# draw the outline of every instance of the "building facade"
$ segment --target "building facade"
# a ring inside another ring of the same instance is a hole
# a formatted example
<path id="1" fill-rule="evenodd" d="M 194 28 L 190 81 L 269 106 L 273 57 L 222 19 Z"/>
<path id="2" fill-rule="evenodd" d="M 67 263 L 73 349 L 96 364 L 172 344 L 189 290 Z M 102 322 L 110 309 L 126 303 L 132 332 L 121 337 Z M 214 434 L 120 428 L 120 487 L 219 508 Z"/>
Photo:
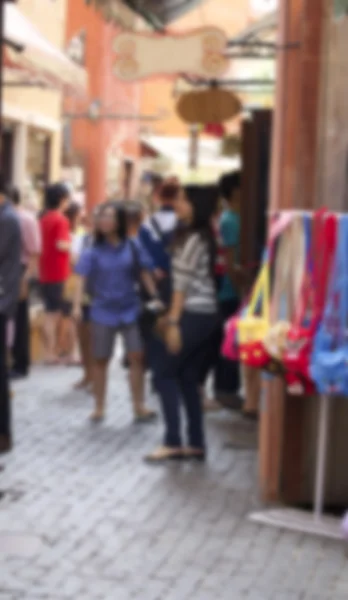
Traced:
<path id="1" fill-rule="evenodd" d="M 241 0 L 234 3 L 227 0 L 206 0 L 181 18 L 174 22 L 168 29 L 171 31 L 180 33 L 202 27 L 213 26 L 220 27 L 228 36 L 232 37 L 244 29 L 249 22 L 255 17 L 255 12 L 250 0 Z M 176 94 L 179 90 L 174 78 L 168 79 L 161 78 L 145 82 L 142 97 L 142 111 L 147 114 L 164 114 L 161 120 L 148 126 L 145 124 L 144 129 L 148 132 L 158 135 L 179 136 L 186 136 L 188 132 L 188 127 L 175 112 Z"/>
<path id="2" fill-rule="evenodd" d="M 113 74 L 113 42 L 118 30 L 116 26 L 107 23 L 101 14 L 81 0 L 75 0 L 68 5 L 66 36 L 66 47 L 71 57 L 80 62 L 88 72 L 89 86 L 86 98 L 66 97 L 64 104 L 64 165 L 70 173 L 79 173 L 79 185 L 84 186 L 87 205 L 93 206 L 110 196 L 114 197 L 131 196 L 136 182 L 136 162 L 139 152 L 139 120 L 141 86 L 134 84 L 124 84 L 118 81 Z M 122 26 L 134 27 L 137 17 L 128 8 L 122 8 Z"/>
<path id="3" fill-rule="evenodd" d="M 10 86 L 5 85 L 3 101 L 3 117 L 4 121 L 3 140 L 4 171 L 8 179 L 22 189 L 27 187 L 41 193 L 44 186 L 48 180 L 57 179 L 61 174 L 61 110 L 62 94 L 60 90 L 37 87 L 29 84 Z M 62 49 L 65 43 L 66 15 L 67 0 L 57 0 L 51 3 L 44 0 L 20 0 L 16 4 L 19 10 L 45 39 L 51 43 L 53 48 Z"/>

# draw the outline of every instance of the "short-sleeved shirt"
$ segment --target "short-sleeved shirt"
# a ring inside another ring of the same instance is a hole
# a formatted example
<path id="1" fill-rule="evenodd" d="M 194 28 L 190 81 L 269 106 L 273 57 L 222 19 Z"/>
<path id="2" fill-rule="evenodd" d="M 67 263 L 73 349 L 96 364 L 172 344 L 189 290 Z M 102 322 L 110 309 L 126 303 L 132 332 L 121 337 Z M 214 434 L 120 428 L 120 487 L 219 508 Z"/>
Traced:
<path id="1" fill-rule="evenodd" d="M 42 245 L 41 242 L 41 236 L 40 227 L 37 218 L 32 212 L 21 207 L 17 209 L 21 230 L 22 248 L 22 256 L 21 261 L 23 265 L 27 265 L 32 256 L 37 256 L 40 254 Z"/>
<path id="2" fill-rule="evenodd" d="M 43 283 L 61 283 L 66 281 L 70 274 L 70 250 L 64 251 L 58 249 L 57 245 L 59 241 L 70 242 L 70 229 L 68 219 L 58 211 L 48 211 L 40 221 L 40 225 L 42 241 L 42 251 L 40 259 L 40 281 Z"/>
<path id="3" fill-rule="evenodd" d="M 116 246 L 110 244 L 106 242 L 84 250 L 75 268 L 76 273 L 86 278 L 91 295 L 91 320 L 96 323 L 117 327 L 134 323 L 138 318 L 140 311 L 140 302 L 137 290 L 139 273 L 139 268 L 146 270 L 151 269 L 147 253 L 143 252 L 140 244 L 134 239 L 134 244 L 138 253 L 136 264 L 131 242 L 127 241 Z"/>
<path id="4" fill-rule="evenodd" d="M 223 211 L 220 221 L 220 234 L 223 248 L 227 249 L 229 248 L 233 248 L 238 256 L 240 241 L 240 218 L 238 214 L 230 210 Z M 232 283 L 227 273 L 222 280 L 221 287 L 219 293 L 219 300 L 223 302 L 236 298 L 238 295 L 238 291 Z"/>

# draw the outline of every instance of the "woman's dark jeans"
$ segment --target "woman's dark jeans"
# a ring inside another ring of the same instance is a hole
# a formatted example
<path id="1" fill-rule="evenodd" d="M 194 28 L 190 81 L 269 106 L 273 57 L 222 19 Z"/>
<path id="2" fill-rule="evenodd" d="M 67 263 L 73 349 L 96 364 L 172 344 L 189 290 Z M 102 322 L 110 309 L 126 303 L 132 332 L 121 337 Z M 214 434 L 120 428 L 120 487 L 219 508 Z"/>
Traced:
<path id="1" fill-rule="evenodd" d="M 157 339 L 153 346 L 153 357 L 155 369 L 154 377 L 156 388 L 160 397 L 166 429 L 164 444 L 170 447 L 180 447 L 182 443 L 181 435 L 180 398 L 182 401 L 186 412 L 188 424 L 187 434 L 189 445 L 194 448 L 201 449 L 205 448 L 203 420 L 202 401 L 200 390 L 200 379 L 202 367 L 209 349 L 210 341 L 214 336 L 220 325 L 219 315 L 211 314 L 184 313 L 180 326 L 182 337 L 182 351 L 177 355 L 173 355 L 168 352 L 163 342 Z"/>

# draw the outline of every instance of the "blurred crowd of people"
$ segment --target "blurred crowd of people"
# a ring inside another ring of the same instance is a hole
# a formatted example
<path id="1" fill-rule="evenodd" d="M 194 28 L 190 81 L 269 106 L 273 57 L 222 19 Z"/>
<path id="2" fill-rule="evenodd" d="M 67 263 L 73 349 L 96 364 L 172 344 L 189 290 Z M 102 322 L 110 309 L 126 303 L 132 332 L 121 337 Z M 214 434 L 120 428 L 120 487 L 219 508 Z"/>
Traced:
<path id="1" fill-rule="evenodd" d="M 238 310 L 244 275 L 239 265 L 240 226 L 239 210 L 241 179 L 239 172 L 222 177 L 218 185 L 181 185 L 175 177 L 157 181 L 153 189 L 151 214 L 147 213 L 142 204 L 132 201 L 108 201 L 98 205 L 88 216 L 79 204 L 72 202 L 69 189 L 60 182 L 46 188 L 44 210 L 38 215 L 22 203 L 18 190 L 9 188 L 0 176 L 0 406 L 10 408 L 9 380 L 26 377 L 30 369 L 30 291 L 37 281 L 43 309 L 42 336 L 44 363 L 48 366 L 62 365 L 82 366 L 82 376 L 74 387 L 94 394 L 94 407 L 91 418 L 94 423 L 102 421 L 106 414 L 107 382 L 117 339 L 122 338 L 124 352 L 123 365 L 128 371 L 134 418 L 138 423 L 148 423 L 158 416 L 146 403 L 146 373 L 150 374 L 153 392 L 159 397 L 165 432 L 162 445 L 146 457 L 150 463 L 184 459 L 204 460 L 206 453 L 203 413 L 230 402 L 240 402 L 241 386 L 239 364 L 223 360 L 220 352 L 224 322 Z M 0 424 L 0 435 L 6 435 L 9 421 L 3 409 Z M 182 439 L 181 406 L 186 410 L 187 437 Z M 205 398 L 206 381 L 213 374 L 213 393 L 211 398 Z"/>

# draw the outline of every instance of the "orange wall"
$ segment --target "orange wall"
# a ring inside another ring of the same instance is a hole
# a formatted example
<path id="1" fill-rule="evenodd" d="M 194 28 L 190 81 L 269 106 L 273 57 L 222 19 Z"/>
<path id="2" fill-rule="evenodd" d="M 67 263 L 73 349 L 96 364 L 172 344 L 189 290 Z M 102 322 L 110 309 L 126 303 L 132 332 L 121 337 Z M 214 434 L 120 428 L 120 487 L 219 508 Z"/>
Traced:
<path id="1" fill-rule="evenodd" d="M 212 25 L 220 27 L 231 37 L 245 28 L 250 20 L 250 0 L 239 0 L 234 2 L 231 0 L 207 0 L 198 7 L 173 24 L 170 29 L 173 31 L 183 31 L 205 26 Z M 142 113 L 155 114 L 162 110 L 166 111 L 169 115 L 151 127 L 154 133 L 176 136 L 181 136 L 187 134 L 187 125 L 180 120 L 175 113 L 175 105 L 176 101 L 173 94 L 174 81 L 170 81 L 162 79 L 150 81 L 145 83 L 143 87 L 142 98 Z"/>
<path id="2" fill-rule="evenodd" d="M 105 108 L 105 113 L 131 113 L 139 111 L 140 93 L 140 86 L 136 85 L 122 84 L 112 74 L 112 66 L 113 60 L 112 45 L 117 29 L 104 21 L 102 17 L 92 8 L 85 5 L 85 0 L 74 0 L 68 3 L 67 27 L 66 38 L 68 42 L 82 30 L 86 30 L 86 69 L 89 75 L 89 84 L 88 97 L 84 99 L 66 99 L 66 108 L 71 112 L 80 114 L 86 112 L 92 100 L 99 99 Z M 86 183 L 87 201 L 90 207 L 105 199 L 106 190 L 107 154 L 110 144 L 117 148 L 122 156 L 135 157 L 139 154 L 138 139 L 138 121 L 130 122 L 119 120 L 100 120 L 94 123 L 88 119 L 74 119 L 72 123 L 72 148 L 83 156 L 86 169 Z"/>

